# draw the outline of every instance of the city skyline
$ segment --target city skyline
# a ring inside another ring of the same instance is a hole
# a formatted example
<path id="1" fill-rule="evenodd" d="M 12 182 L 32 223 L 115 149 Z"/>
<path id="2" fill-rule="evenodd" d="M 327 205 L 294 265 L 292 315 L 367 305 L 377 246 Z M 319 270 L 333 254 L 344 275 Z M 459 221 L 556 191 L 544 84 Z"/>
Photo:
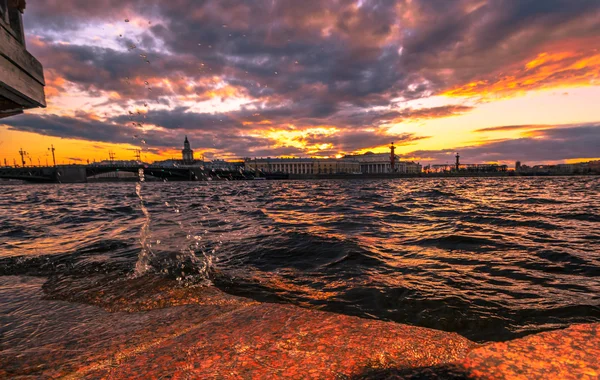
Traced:
<path id="1" fill-rule="evenodd" d="M 24 14 L 28 49 L 45 67 L 47 107 L 0 121 L 0 158 L 20 162 L 19 148 L 44 162 L 50 146 L 56 147 L 58 161 L 82 162 L 107 159 L 109 150 L 119 159 L 133 159 L 140 147 L 147 162 L 179 157 L 184 134 L 188 136 L 197 156 L 225 158 L 281 156 L 330 157 L 369 151 L 383 153 L 393 140 L 402 159 L 429 164 L 452 162 L 456 150 L 473 162 L 524 163 L 528 164 L 588 161 L 600 158 L 600 111 L 593 100 L 600 98 L 600 31 L 597 25 L 600 7 L 595 1 L 507 2 L 463 1 L 335 2 L 326 3 L 258 2 L 252 6 L 232 0 L 224 12 L 221 2 L 181 2 L 101 1 L 90 4 L 74 0 L 56 3 L 41 1 Z"/>
<path id="2" fill-rule="evenodd" d="M 234 163 L 253 162 L 257 159 L 266 161 L 271 160 L 307 160 L 331 159 L 335 160 L 354 159 L 358 157 L 385 157 L 382 161 L 388 162 L 390 158 L 390 153 L 368 151 L 358 154 L 340 154 L 328 157 L 310 155 L 300 156 L 287 155 L 259 157 L 230 157 L 226 160 L 216 156 L 208 158 L 201 154 L 196 156 L 186 135 L 185 137 L 182 150 L 178 151 L 179 157 L 172 155 L 167 158 L 163 157 L 159 160 L 145 160 L 141 149 L 132 149 L 133 157 L 119 157 L 111 150 L 107 151 L 108 158 L 92 159 L 69 158 L 56 160 L 54 146 L 49 147 L 44 156 L 33 157 L 30 153 L 22 148 L 18 149 L 19 159 L 13 158 L 11 162 L 6 158 L 0 158 L 0 165 L 18 167 L 47 167 L 61 165 L 109 164 L 113 162 L 130 163 L 160 164 L 170 162 L 176 162 L 180 165 L 190 165 L 215 162 Z M 443 163 L 428 163 L 427 167 L 436 166 L 440 167 L 444 166 L 453 167 L 458 164 L 459 151 L 453 153 L 447 158 L 457 160 L 453 162 L 447 161 Z M 412 161 L 394 153 L 395 161 L 422 165 L 418 162 Z M 461 166 L 468 165 L 499 165 L 498 162 L 486 162 L 465 164 L 461 161 Z M 600 160 L 577 160 L 576 164 L 596 163 Z M 518 161 L 510 162 L 518 166 L 530 164 L 536 164 Z M 397 147 L 392 143 L 387 149 L 393 148 L 394 152 Z M 554 164 L 539 164 L 543 166 Z M 510 165 L 504 164 L 507 168 Z"/>

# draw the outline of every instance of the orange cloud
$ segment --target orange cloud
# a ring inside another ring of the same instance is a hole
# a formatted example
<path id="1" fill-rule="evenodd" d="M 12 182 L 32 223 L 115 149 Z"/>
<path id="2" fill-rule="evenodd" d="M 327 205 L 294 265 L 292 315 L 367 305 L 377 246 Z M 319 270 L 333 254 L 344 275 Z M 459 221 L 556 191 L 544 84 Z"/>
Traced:
<path id="1" fill-rule="evenodd" d="M 523 63 L 516 68 L 497 74 L 494 78 L 477 80 L 446 91 L 440 95 L 450 97 L 507 97 L 528 91 L 543 89 L 592 85 L 600 76 L 600 53 L 595 49 L 591 51 L 571 51 L 543 52 Z"/>
<path id="2" fill-rule="evenodd" d="M 461 105 L 445 105 L 447 106 L 442 106 L 427 108 L 421 108 L 417 109 L 409 108 L 399 111 L 391 111 L 387 113 L 379 115 L 373 118 L 384 124 L 401 123 L 407 121 L 419 121 L 423 120 L 443 118 L 461 115 L 469 112 L 473 110 L 473 107 Z"/>
<path id="3" fill-rule="evenodd" d="M 531 125 L 516 125 L 500 126 L 483 128 L 475 130 L 474 132 L 496 132 L 517 131 L 524 131 L 528 130 L 537 129 L 553 128 L 555 126 L 549 125 L 537 125 L 533 124 Z"/>
<path id="4" fill-rule="evenodd" d="M 45 91 L 46 97 L 48 100 L 54 97 L 58 96 L 65 91 L 64 87 L 66 83 L 66 80 L 58 74 L 55 70 L 50 69 L 45 71 L 45 80 L 46 84 Z"/>
<path id="5" fill-rule="evenodd" d="M 272 129 L 268 131 L 263 131 L 259 130 L 255 132 L 259 135 L 265 136 L 273 141 L 275 147 L 294 147 L 308 152 L 309 153 L 315 153 L 322 150 L 330 149 L 333 144 L 320 142 L 318 143 L 310 143 L 309 141 L 311 136 L 316 136 L 325 137 L 334 135 L 339 130 L 336 128 L 324 126 L 320 127 L 309 128 L 301 130 L 297 129 Z"/>

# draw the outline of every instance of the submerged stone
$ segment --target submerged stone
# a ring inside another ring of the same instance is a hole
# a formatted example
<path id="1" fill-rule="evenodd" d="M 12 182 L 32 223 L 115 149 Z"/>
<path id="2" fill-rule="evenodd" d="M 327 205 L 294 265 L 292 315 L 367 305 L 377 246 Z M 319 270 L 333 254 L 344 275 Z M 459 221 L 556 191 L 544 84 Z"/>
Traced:
<path id="1" fill-rule="evenodd" d="M 4 323 L 0 327 L 0 378 L 242 378 L 313 378 L 317 379 L 356 378 L 460 379 L 465 378 L 492 379 L 598 378 L 599 337 L 600 324 L 576 325 L 565 330 L 547 332 L 512 341 L 481 346 L 453 333 L 389 322 L 365 319 L 282 304 L 260 303 L 227 294 L 213 287 L 178 287 L 168 280 L 124 279 L 94 280 L 54 279 L 44 284 L 45 279 L 22 276 L 1 276 L 0 281 L 0 314 Z"/>
<path id="2" fill-rule="evenodd" d="M 540 333 L 512 341 L 489 344 L 477 349 L 473 350 L 461 364 L 465 371 L 474 378 L 489 379 L 577 379 L 600 379 L 600 323 L 574 325 L 566 329 Z"/>
<path id="3" fill-rule="evenodd" d="M 148 289 L 143 298 L 132 303 L 139 312 L 125 306 L 126 294 L 139 294 L 136 279 L 109 285 L 117 293 L 109 296 L 103 291 L 78 288 L 79 294 L 70 298 L 88 302 L 102 307 L 53 299 L 42 299 L 42 280 L 34 277 L 0 277 L 4 297 L 8 302 L 1 307 L 8 317 L 10 336 L 0 347 L 0 362 L 7 363 L 0 371 L 0 377 L 33 376 L 37 377 L 110 378 L 152 377 L 195 378 L 275 378 L 279 377 L 312 378 L 334 378 L 341 375 L 354 376 L 370 369 L 430 366 L 455 361 L 464 357 L 476 344 L 457 334 L 381 321 L 371 320 L 279 304 L 260 303 L 228 295 L 214 288 L 179 289 L 162 286 Z M 66 287 L 60 286 L 57 294 L 46 294 L 46 297 L 67 298 Z M 184 306 L 173 306 L 181 296 L 189 297 Z M 15 314 L 9 311 L 16 307 L 22 312 Z M 108 312 L 117 309 L 129 311 Z M 46 289 L 54 289 L 51 283 Z"/>

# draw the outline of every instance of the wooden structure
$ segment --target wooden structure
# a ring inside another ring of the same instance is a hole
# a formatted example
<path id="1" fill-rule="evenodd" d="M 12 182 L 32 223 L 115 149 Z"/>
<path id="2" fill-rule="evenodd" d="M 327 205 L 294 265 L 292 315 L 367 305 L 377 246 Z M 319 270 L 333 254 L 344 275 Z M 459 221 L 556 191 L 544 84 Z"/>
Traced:
<path id="1" fill-rule="evenodd" d="M 0 0 L 0 119 L 6 117 L 21 113 L 26 109 L 46 106 L 44 91 L 45 84 L 42 65 L 26 49 L 22 18 L 22 14 L 25 8 L 26 0 Z"/>

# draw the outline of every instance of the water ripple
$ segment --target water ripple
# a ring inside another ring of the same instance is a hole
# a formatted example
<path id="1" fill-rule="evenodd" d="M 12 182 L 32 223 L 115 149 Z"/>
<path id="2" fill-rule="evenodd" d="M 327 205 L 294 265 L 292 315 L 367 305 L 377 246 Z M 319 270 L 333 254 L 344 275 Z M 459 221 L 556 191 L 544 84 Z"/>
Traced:
<path id="1" fill-rule="evenodd" d="M 148 264 L 152 269 L 147 276 L 165 276 L 189 285 L 207 279 L 225 291 L 264 301 L 291 303 L 370 318 L 377 318 L 459 332 L 474 340 L 502 340 L 568 324 L 600 320 L 600 180 L 590 177 L 557 178 L 473 178 L 318 181 L 175 183 L 144 183 L 141 190 L 150 221 L 144 217 L 133 184 L 109 184 L 44 186 L 25 185 L 0 187 L 0 275 L 30 275 L 54 278 L 95 276 L 101 274 L 120 277 L 132 275 L 140 249 L 140 234 L 145 222 L 149 222 L 145 243 L 152 254 Z"/>

